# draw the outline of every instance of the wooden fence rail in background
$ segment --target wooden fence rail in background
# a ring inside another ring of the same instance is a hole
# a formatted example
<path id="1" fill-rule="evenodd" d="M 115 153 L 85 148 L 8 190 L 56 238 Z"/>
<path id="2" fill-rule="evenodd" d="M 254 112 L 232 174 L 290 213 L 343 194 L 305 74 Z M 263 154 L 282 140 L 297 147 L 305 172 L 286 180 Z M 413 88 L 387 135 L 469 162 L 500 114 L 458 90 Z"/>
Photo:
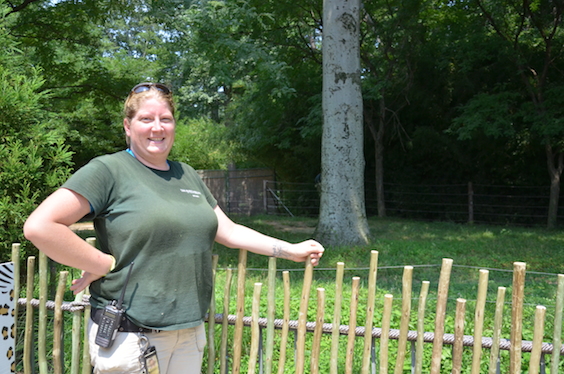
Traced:
<path id="1" fill-rule="evenodd" d="M 316 321 L 307 321 L 314 268 L 306 262 L 298 319 L 290 321 L 290 284 L 287 270 L 282 272 L 284 292 L 283 318 L 274 318 L 276 262 L 274 258 L 269 260 L 266 303 L 267 309 L 266 317 L 259 314 L 263 300 L 263 284 L 258 282 L 254 284 L 250 317 L 244 315 L 249 306 L 245 304 L 246 262 L 246 251 L 240 250 L 238 269 L 236 314 L 229 314 L 232 273 L 231 269 L 225 269 L 225 282 L 222 313 L 216 313 L 216 301 L 212 300 L 208 320 L 207 373 L 256 373 L 272 374 L 277 366 L 279 374 L 289 365 L 294 365 L 294 373 L 319 373 L 319 362 L 329 362 L 330 373 L 353 373 L 353 363 L 360 363 L 360 373 L 402 373 L 408 351 L 407 342 L 411 343 L 411 371 L 420 374 L 424 363 L 434 373 L 450 372 L 455 373 L 467 372 L 476 373 L 484 372 L 484 364 L 480 368 L 482 349 L 488 349 L 490 353 L 488 373 L 498 373 L 500 364 L 500 351 L 505 350 L 510 354 L 510 374 L 522 373 L 522 358 L 524 353 L 530 354 L 528 373 L 545 373 L 545 355 L 551 355 L 551 374 L 557 373 L 562 349 L 561 340 L 564 275 L 559 275 L 554 317 L 554 331 L 552 343 L 543 342 L 546 307 L 536 306 L 533 341 L 522 341 L 525 264 L 520 262 L 514 263 L 511 306 L 511 333 L 509 339 L 502 337 L 501 330 L 505 301 L 505 287 L 498 288 L 494 321 L 488 321 L 493 330 L 493 337 L 483 337 L 485 295 L 487 291 L 488 270 L 480 270 L 473 335 L 464 334 L 465 326 L 466 300 L 460 297 L 456 303 L 454 331 L 445 334 L 445 320 L 447 316 L 447 302 L 452 259 L 443 259 L 437 292 L 434 332 L 425 332 L 423 322 L 429 285 L 428 280 L 422 283 L 417 310 L 417 331 L 409 331 L 409 320 L 413 312 L 411 305 L 412 273 L 414 267 L 404 266 L 400 328 L 391 328 L 393 295 L 385 295 L 383 311 L 374 311 L 376 288 L 378 251 L 371 252 L 367 300 L 359 300 L 360 277 L 352 277 L 349 325 L 340 325 L 343 288 L 343 262 L 336 265 L 335 300 L 332 323 L 325 323 L 324 288 L 316 289 Z M 40 272 L 47 270 L 47 259 L 40 253 L 39 260 L 39 299 L 31 297 L 38 292 L 34 288 L 35 258 L 30 257 L 27 262 L 26 298 L 18 298 L 17 306 L 25 306 L 25 324 L 23 342 L 17 342 L 23 349 L 22 365 L 25 374 L 35 373 L 36 366 L 40 373 L 71 374 L 90 373 L 87 338 L 84 329 L 90 317 L 88 294 L 80 294 L 72 301 L 63 301 L 68 273 L 60 272 L 55 302 L 47 301 L 46 276 Z M 72 313 L 70 364 L 64 367 L 63 312 Z M 324 333 L 332 335 L 330 356 L 325 358 L 319 346 Z M 288 365 L 287 354 L 288 335 L 291 330 L 295 335 L 294 362 Z M 251 345 L 249 356 L 243 361 L 244 327 L 250 327 Z M 472 347 L 472 367 L 462 367 L 463 347 Z M 19 245 L 14 243 L 12 256 L 15 269 L 19 269 Z M 423 362 L 423 345 L 432 344 L 432 354 L 428 362 Z M 46 326 L 47 309 L 54 309 L 54 324 Z M 358 321 L 356 311 L 366 309 L 366 321 Z M 15 270 L 15 296 L 20 293 L 19 276 Z M 389 340 L 397 340 L 397 352 L 390 352 Z M 444 355 L 444 345 L 452 345 L 452 356 Z M 229 342 L 228 326 L 234 326 L 233 341 Z M 34 309 L 39 311 L 38 326 L 34 325 Z M 336 355 L 340 348 L 346 347 L 345 357 Z M 279 353 L 277 362 L 273 362 L 275 345 Z M 214 275 L 217 271 L 217 257 L 213 257 Z M 52 347 L 50 361 L 47 356 L 47 346 Z M 216 335 L 220 337 L 219 350 L 216 350 Z M 53 335 L 53 342 L 46 342 L 46 335 Z M 275 341 L 275 330 L 280 330 L 280 337 Z M 15 316 L 17 322 L 20 311 L 16 307 Z M 375 346 L 380 338 L 378 356 Z M 376 321 L 374 316 L 381 316 L 381 321 Z M 372 326 L 381 322 L 381 328 Z M 264 337 L 262 330 L 266 330 L 266 343 Z M 339 336 L 347 336 L 345 342 Z M 240 367 L 246 361 L 247 367 Z"/>

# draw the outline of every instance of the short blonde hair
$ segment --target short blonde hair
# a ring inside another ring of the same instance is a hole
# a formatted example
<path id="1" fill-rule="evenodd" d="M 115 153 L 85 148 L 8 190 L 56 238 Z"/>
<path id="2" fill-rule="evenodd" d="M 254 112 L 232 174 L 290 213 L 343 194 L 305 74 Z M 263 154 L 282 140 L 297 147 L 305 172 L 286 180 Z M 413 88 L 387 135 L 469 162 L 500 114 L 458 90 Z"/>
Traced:
<path id="1" fill-rule="evenodd" d="M 124 115 L 126 118 L 131 119 L 134 117 L 144 101 L 150 98 L 153 98 L 164 101 L 168 105 L 174 117 L 175 113 L 175 106 L 172 95 L 172 91 L 165 93 L 155 85 L 147 84 L 149 88 L 144 91 L 138 93 L 132 90 L 128 96 L 124 104 Z"/>

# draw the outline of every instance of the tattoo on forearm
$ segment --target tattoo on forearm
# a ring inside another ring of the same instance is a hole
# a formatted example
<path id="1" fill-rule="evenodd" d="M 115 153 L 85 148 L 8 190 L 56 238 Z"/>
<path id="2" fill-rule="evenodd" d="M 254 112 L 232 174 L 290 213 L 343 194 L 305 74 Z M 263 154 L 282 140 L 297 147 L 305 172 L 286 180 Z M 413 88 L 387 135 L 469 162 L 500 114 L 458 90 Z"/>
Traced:
<path id="1" fill-rule="evenodd" d="M 289 259 L 292 255 L 288 252 L 287 247 L 288 244 L 280 241 L 275 241 L 273 245 L 273 256 L 279 258 L 285 258 Z"/>

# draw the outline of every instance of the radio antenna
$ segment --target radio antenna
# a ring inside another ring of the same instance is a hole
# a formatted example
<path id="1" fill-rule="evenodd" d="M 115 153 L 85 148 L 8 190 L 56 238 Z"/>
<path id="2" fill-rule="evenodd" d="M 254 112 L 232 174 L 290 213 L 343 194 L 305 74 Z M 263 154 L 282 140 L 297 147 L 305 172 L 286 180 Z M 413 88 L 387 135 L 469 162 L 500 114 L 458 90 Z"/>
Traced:
<path id="1" fill-rule="evenodd" d="M 119 309 L 122 309 L 122 306 L 124 298 L 127 285 L 129 281 L 132 270 L 134 264 L 133 261 L 130 265 L 128 273 L 119 299 L 118 300 L 116 307 Z"/>

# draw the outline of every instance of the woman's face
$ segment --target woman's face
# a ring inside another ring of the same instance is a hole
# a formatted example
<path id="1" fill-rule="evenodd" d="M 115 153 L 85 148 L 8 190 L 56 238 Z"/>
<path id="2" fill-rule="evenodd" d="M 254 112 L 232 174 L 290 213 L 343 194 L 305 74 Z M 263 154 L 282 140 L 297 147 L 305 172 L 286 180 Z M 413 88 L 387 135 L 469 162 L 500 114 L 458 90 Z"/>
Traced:
<path id="1" fill-rule="evenodd" d="M 134 117 L 130 119 L 124 118 L 124 126 L 126 134 L 130 139 L 130 148 L 138 159 L 147 166 L 159 169 L 168 169 L 166 161 L 174 142 L 175 130 L 175 119 L 168 105 L 165 101 L 154 98 L 148 98 L 143 102 Z"/>

